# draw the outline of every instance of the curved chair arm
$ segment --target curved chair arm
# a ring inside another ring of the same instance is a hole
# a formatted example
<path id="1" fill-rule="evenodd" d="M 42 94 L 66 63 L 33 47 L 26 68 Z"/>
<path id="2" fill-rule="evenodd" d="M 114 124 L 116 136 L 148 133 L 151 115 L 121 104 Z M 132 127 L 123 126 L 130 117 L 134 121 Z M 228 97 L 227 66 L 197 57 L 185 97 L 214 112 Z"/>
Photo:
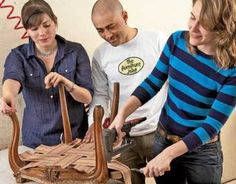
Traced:
<path id="1" fill-rule="evenodd" d="M 20 159 L 18 151 L 19 140 L 19 136 L 20 128 L 18 119 L 16 113 L 13 113 L 9 115 L 13 123 L 13 134 L 12 138 L 11 143 L 9 146 L 8 154 L 9 164 L 11 168 L 16 176 L 19 171 L 19 169 L 25 165 L 26 165 L 26 163 Z"/>

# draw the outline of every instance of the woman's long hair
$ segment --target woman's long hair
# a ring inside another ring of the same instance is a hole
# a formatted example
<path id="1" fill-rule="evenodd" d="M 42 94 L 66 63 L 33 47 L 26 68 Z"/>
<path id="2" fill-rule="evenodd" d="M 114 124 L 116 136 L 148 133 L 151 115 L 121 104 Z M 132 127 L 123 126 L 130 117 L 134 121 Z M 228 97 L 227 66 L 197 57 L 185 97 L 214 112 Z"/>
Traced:
<path id="1" fill-rule="evenodd" d="M 193 6 L 197 1 L 201 1 L 202 6 L 199 19 L 200 23 L 206 30 L 215 32 L 216 36 L 215 40 L 216 46 L 215 58 L 218 65 L 221 67 L 227 69 L 236 66 L 236 0 L 193 0 Z M 195 48 L 189 44 L 189 48 L 191 52 L 195 52 Z"/>

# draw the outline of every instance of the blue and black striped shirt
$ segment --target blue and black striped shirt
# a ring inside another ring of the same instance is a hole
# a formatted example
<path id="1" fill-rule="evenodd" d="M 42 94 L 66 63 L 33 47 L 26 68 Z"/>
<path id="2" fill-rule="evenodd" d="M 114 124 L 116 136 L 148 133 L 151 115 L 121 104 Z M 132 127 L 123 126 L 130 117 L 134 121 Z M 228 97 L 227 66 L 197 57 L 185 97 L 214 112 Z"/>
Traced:
<path id="1" fill-rule="evenodd" d="M 201 145 L 207 142 L 218 133 L 228 118 L 236 103 L 236 67 L 228 69 L 223 69 L 219 67 L 213 57 L 205 54 L 198 50 L 196 54 L 190 53 L 187 47 L 187 41 L 185 36 L 187 32 L 179 31 L 172 34 L 169 38 L 160 57 L 160 58 L 152 72 L 135 90 L 132 95 L 136 96 L 143 104 L 152 98 L 160 89 L 167 79 L 169 83 L 168 96 L 161 114 L 160 121 L 166 130 L 181 137 L 190 151 Z"/>

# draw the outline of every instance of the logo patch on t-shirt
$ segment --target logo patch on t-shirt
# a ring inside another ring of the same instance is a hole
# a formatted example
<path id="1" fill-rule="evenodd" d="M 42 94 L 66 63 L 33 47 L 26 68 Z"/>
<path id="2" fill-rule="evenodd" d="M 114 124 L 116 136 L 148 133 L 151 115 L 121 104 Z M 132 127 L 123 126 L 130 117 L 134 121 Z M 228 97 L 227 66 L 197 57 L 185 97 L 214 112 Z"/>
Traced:
<path id="1" fill-rule="evenodd" d="M 130 57 L 126 59 L 120 63 L 118 69 L 121 74 L 128 75 L 132 75 L 137 73 L 142 69 L 144 65 L 144 61 L 141 58 L 137 57 Z"/>

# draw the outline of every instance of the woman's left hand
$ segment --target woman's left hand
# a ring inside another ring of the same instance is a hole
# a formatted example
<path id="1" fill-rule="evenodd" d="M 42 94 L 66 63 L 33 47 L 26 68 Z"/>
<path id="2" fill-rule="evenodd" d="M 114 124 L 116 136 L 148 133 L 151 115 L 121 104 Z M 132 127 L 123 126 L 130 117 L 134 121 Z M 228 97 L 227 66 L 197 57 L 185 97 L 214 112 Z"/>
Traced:
<path id="1" fill-rule="evenodd" d="M 170 171 L 170 164 L 172 160 L 182 155 L 188 151 L 188 149 L 186 145 L 183 140 L 181 140 L 174 144 L 173 144 L 165 149 L 147 164 L 145 168 L 143 168 L 143 172 L 145 176 L 150 177 L 157 176 L 155 177 L 161 176 L 165 174 L 165 172 Z"/>
<path id="2" fill-rule="evenodd" d="M 170 171 L 170 163 L 172 160 L 172 158 L 168 156 L 168 155 L 163 152 L 162 152 L 154 158 L 147 164 L 145 168 L 143 168 L 143 172 L 146 177 L 156 177 L 161 176 L 165 174 L 165 172 Z"/>
<path id="3" fill-rule="evenodd" d="M 65 79 L 66 81 L 65 77 L 64 77 L 61 75 L 55 72 L 50 72 L 45 78 L 44 80 L 45 84 L 45 88 L 47 89 L 52 87 L 56 87 L 59 83 L 65 83 Z"/>

